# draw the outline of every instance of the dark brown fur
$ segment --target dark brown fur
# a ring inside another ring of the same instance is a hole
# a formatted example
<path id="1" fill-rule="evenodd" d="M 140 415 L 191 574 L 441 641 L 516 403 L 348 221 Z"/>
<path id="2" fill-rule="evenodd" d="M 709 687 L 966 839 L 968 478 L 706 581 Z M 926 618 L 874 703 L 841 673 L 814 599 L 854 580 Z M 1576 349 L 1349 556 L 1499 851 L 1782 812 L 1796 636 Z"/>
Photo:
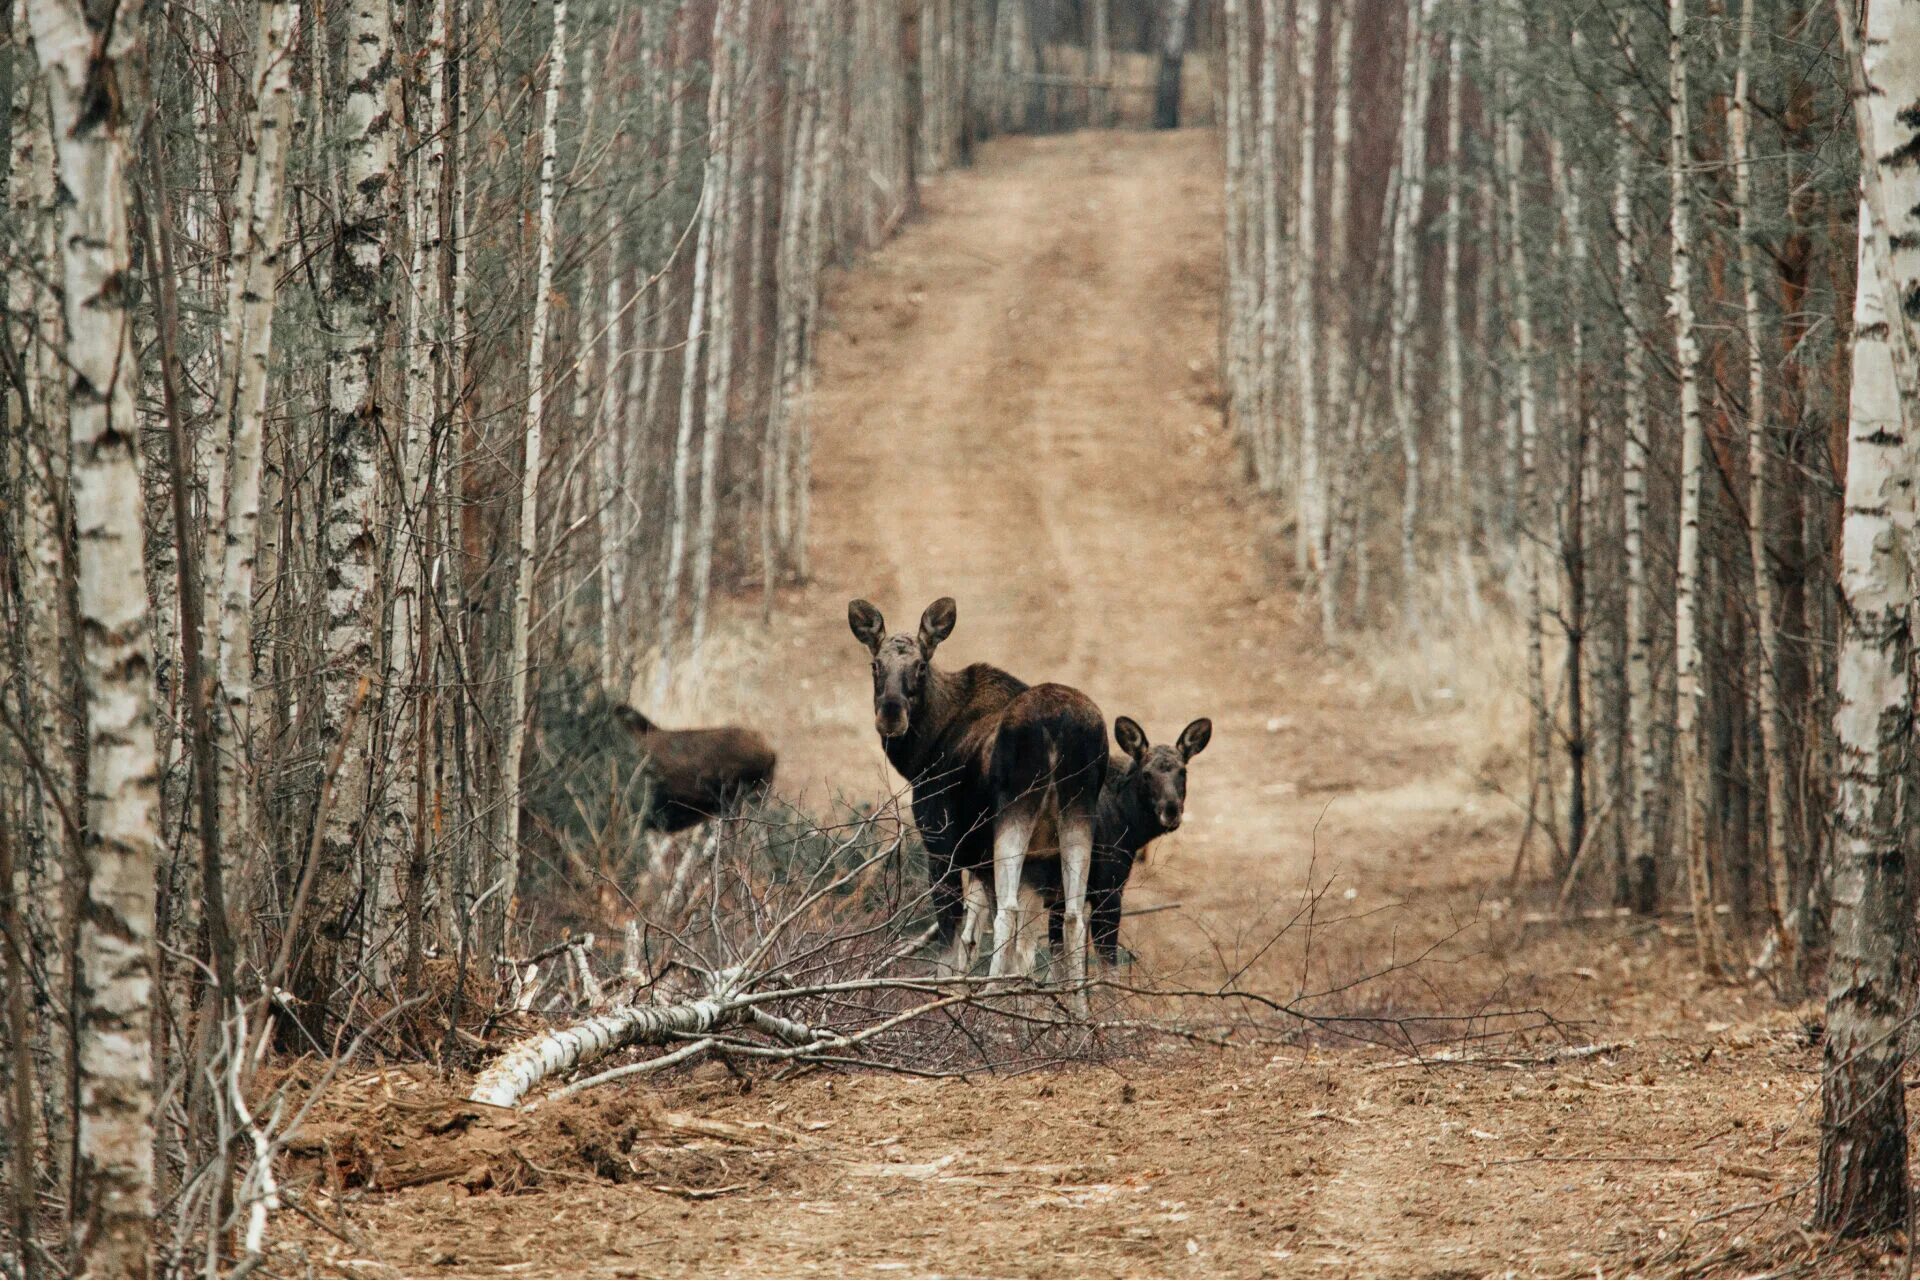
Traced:
<path id="1" fill-rule="evenodd" d="M 1040 805 L 1052 795 L 1059 815 L 1094 815 L 1108 763 L 1104 717 L 1089 697 L 1069 687 L 1052 683 L 1030 686 L 997 667 L 977 663 L 955 672 L 935 669 L 931 661 L 935 648 L 951 631 L 956 617 L 952 600 L 943 598 L 926 610 L 917 636 L 886 636 L 880 612 L 863 600 L 849 604 L 849 626 L 873 656 L 876 723 L 889 761 L 912 788 L 914 816 L 928 854 L 930 886 L 943 940 L 950 941 L 962 914 L 962 873 L 975 872 L 991 888 L 995 821 L 1015 805 Z M 1036 830 L 1028 846 L 1030 860 L 1058 855 L 1052 833 Z"/>
<path id="2" fill-rule="evenodd" d="M 1087 895 L 1094 945 L 1109 965 L 1118 961 L 1118 936 L 1126 884 L 1136 863 L 1144 860 L 1150 843 L 1180 826 L 1184 815 L 1187 762 L 1208 745 L 1212 722 L 1204 717 L 1188 724 L 1174 745 L 1150 745 L 1137 723 L 1122 716 L 1115 721 L 1115 736 L 1125 753 L 1112 757 L 1100 796 Z M 1039 863 L 1028 880 L 1049 904 L 1049 936 L 1057 947 L 1061 936 L 1060 889 L 1056 866 Z"/>
<path id="3" fill-rule="evenodd" d="M 633 734 L 648 762 L 646 767 L 654 785 L 652 825 L 659 830 L 675 833 L 709 818 L 731 813 L 749 791 L 772 784 L 777 756 L 765 738 L 753 730 L 732 726 L 679 730 L 663 729 L 629 706 L 616 706 L 614 716 Z"/>

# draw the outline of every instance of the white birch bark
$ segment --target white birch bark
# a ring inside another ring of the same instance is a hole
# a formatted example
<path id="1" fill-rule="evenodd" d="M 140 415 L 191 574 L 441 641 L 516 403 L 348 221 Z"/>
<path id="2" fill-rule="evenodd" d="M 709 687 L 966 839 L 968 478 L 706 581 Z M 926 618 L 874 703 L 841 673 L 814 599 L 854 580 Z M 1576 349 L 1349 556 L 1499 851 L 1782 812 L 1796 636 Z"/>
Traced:
<path id="1" fill-rule="evenodd" d="M 1468 617 L 1477 621 L 1481 612 L 1476 568 L 1473 561 L 1474 523 L 1472 495 L 1468 484 L 1465 401 L 1464 339 L 1460 303 L 1463 233 L 1463 190 L 1465 181 L 1463 39 L 1456 31 L 1448 39 L 1448 96 L 1446 135 L 1448 173 L 1445 212 L 1445 237 L 1442 288 L 1442 325 L 1444 345 L 1447 455 L 1456 567 Z"/>
<path id="2" fill-rule="evenodd" d="M 1529 822 L 1538 821 L 1541 799 L 1551 791 L 1552 714 L 1545 686 L 1544 661 L 1540 511 L 1536 471 L 1538 422 L 1530 264 L 1526 240 L 1521 176 L 1524 158 L 1520 108 L 1512 92 L 1511 76 L 1502 72 L 1499 96 L 1504 117 L 1502 125 L 1502 168 L 1508 206 L 1508 295 L 1514 344 L 1517 477 L 1515 500 L 1523 601 L 1527 630 L 1528 697 L 1531 708 Z M 1510 49 L 1517 52 L 1525 43 L 1524 10 L 1510 10 Z"/>
<path id="3" fill-rule="evenodd" d="M 607 275 L 603 353 L 600 374 L 602 380 L 595 462 L 600 545 L 597 561 L 601 618 L 599 672 L 602 687 L 616 698 L 627 698 L 626 681 L 630 674 L 625 645 L 627 517 L 631 504 L 624 478 L 627 416 L 621 403 L 625 358 L 625 218 L 617 207 L 610 206 L 607 217 Z"/>
<path id="4" fill-rule="evenodd" d="M 546 371 L 545 358 L 550 329 L 556 231 L 556 171 L 558 151 L 558 112 L 566 74 L 567 0 L 555 0 L 544 95 L 533 316 L 530 328 L 523 460 L 519 500 L 518 548 L 509 657 L 510 693 L 506 746 L 503 753 L 504 829 L 498 912 L 510 913 L 519 873 L 521 771 L 528 718 L 527 695 L 530 655 L 531 605 L 538 564 L 538 498 L 542 464 Z M 503 932 L 494 933 L 496 943 L 504 940 Z"/>
<path id="5" fill-rule="evenodd" d="M 803 251 L 800 339 L 801 396 L 811 384 L 812 359 L 820 296 L 820 278 L 825 259 L 827 206 L 826 196 L 839 169 L 834 161 L 836 148 L 828 145 L 827 123 L 840 118 L 845 95 L 845 77 L 833 63 L 822 63 L 823 80 L 830 86 L 829 109 L 816 117 L 816 142 L 811 151 L 812 173 L 808 181 L 808 210 L 803 236 Z M 811 501 L 811 419 L 802 406 L 793 473 L 794 563 L 802 582 L 810 575 L 809 544 Z M 821 5 L 824 48 L 831 50 L 843 36 L 838 16 L 843 12 L 830 3 Z"/>
<path id="6" fill-rule="evenodd" d="M 224 842 L 223 863 L 230 874 L 246 865 L 253 838 L 249 751 L 245 750 L 253 700 L 253 589 L 257 555 L 273 320 L 283 260 L 285 201 L 282 191 L 292 113 L 292 42 L 300 11 L 298 0 L 265 0 L 258 9 L 251 88 L 255 106 L 251 148 L 242 155 L 237 184 L 219 390 L 213 435 L 230 439 L 229 492 L 221 503 L 223 515 L 208 514 L 209 537 L 218 534 L 219 560 L 209 561 L 206 591 L 219 602 L 210 652 L 216 655 L 219 702 L 210 720 L 219 767 L 219 800 Z M 230 876 L 236 920 L 244 920 L 248 878 Z"/>
<path id="7" fill-rule="evenodd" d="M 588 1019 L 568 1028 L 535 1035 L 511 1048 L 477 1076 L 466 1098 L 471 1102 L 506 1108 L 516 1107 L 539 1082 L 582 1067 L 617 1049 L 636 1044 L 663 1044 L 712 1031 L 727 1021 L 732 1013 L 724 996 L 710 996 L 687 1002 L 659 1005 L 634 1005 Z"/>
<path id="8" fill-rule="evenodd" d="M 1871 6 L 1858 61 L 1856 90 L 1864 164 L 1856 293 L 1841 585 L 1847 604 L 1838 664 L 1835 721 L 1839 791 L 1829 879 L 1832 907 L 1817 1222 L 1848 1234 L 1910 1226 L 1904 1067 L 1909 1028 L 1912 919 L 1907 882 L 1913 824 L 1913 634 L 1920 525 L 1914 489 L 1920 456 L 1914 445 L 1915 409 L 1900 361 L 1911 348 L 1913 307 L 1920 296 L 1920 2 L 1879 0 Z M 1842 2 L 1839 19 L 1850 43 L 1851 4 Z"/>
<path id="9" fill-rule="evenodd" d="M 158 763 L 143 547 L 141 482 L 129 309 L 128 157 L 124 146 L 134 80 L 122 76 L 137 58 L 143 24 L 125 3 L 84 8 L 76 0 L 33 0 L 27 14 L 49 93 L 49 118 L 63 194 L 60 232 L 73 515 L 77 534 L 76 582 L 87 705 L 87 790 L 73 998 L 77 1022 L 74 1217 L 78 1272 L 99 1276 L 149 1275 L 154 1207 L 154 1101 L 151 1045 L 156 875 L 162 855 L 158 825 Z"/>
<path id="10" fill-rule="evenodd" d="M 707 117 L 708 151 L 703 169 L 691 295 L 682 363 L 678 430 L 674 442 L 667 559 L 659 615 L 659 649 L 653 700 L 658 702 L 665 698 L 675 663 L 674 648 L 688 540 L 690 483 L 702 356 L 706 342 L 714 240 L 724 198 L 725 149 L 722 143 L 731 57 L 726 48 L 729 0 L 718 0 L 712 29 Z"/>
<path id="11" fill-rule="evenodd" d="M 1400 530 L 1402 624 L 1409 633 L 1419 631 L 1417 536 L 1419 523 L 1422 460 L 1418 426 L 1414 419 L 1415 367 L 1412 333 L 1420 306 L 1421 276 L 1416 253 L 1425 188 L 1425 145 L 1431 81 L 1431 42 L 1428 36 L 1433 0 L 1417 0 L 1409 12 L 1400 132 L 1400 191 L 1392 232 L 1391 312 L 1388 357 L 1392 410 L 1404 467 Z"/>
<path id="12" fill-rule="evenodd" d="M 12 411 L 6 423 L 20 449 L 21 600 L 25 663 L 11 678 L 27 695 L 22 721 L 46 774 L 31 781 L 31 800 L 22 806 L 27 855 L 20 865 L 19 899 L 25 906 L 34 954 L 52 991 L 68 990 L 71 961 L 71 875 L 78 861 L 61 805 L 78 805 L 74 748 L 80 705 L 73 688 L 76 665 L 66 590 L 72 571 L 67 533 L 71 450 L 67 393 L 65 321 L 60 291 L 45 284 L 58 276 L 60 259 L 55 152 L 44 77 L 32 74 L 33 52 L 26 0 L 13 0 L 15 79 L 10 109 L 9 202 L 17 251 L 46 267 L 7 273 L 7 339 L 20 356 L 21 394 L 6 397 Z M 68 1045 L 64 1020 L 39 1019 L 35 1030 L 46 1116 L 72 1118 L 66 1095 Z M 53 1140 L 53 1168 L 60 1183 L 67 1177 L 67 1144 Z"/>
<path id="13" fill-rule="evenodd" d="M 1284 185 L 1281 143 L 1279 73 L 1285 58 L 1284 7 L 1270 3 L 1263 7 L 1260 51 L 1258 147 L 1253 188 L 1258 204 L 1261 249 L 1258 317 L 1254 353 L 1256 407 L 1252 443 L 1256 486 L 1265 493 L 1279 489 L 1285 469 L 1279 419 L 1288 407 L 1280 357 L 1282 297 L 1290 296 L 1286 276 L 1292 259 L 1285 243 L 1281 191 Z"/>
<path id="14" fill-rule="evenodd" d="M 1758 673 L 1755 681 L 1756 715 L 1760 728 L 1766 819 L 1763 831 L 1770 903 L 1779 959 L 1786 973 L 1794 971 L 1799 929 L 1790 918 L 1791 886 L 1787 857 L 1787 778 L 1778 722 L 1777 685 L 1780 658 L 1768 535 L 1771 505 L 1768 477 L 1769 440 L 1765 333 L 1753 219 L 1753 159 L 1748 116 L 1755 21 L 1754 0 L 1742 0 L 1735 82 L 1727 110 L 1735 170 L 1734 197 L 1747 345 L 1748 399 L 1749 542 L 1758 650 Z"/>
<path id="15" fill-rule="evenodd" d="M 721 153 L 720 196 L 716 206 L 716 241 L 712 288 L 712 331 L 706 374 L 700 491 L 693 571 L 694 594 L 688 660 L 697 671 L 706 637 L 718 509 L 718 482 L 729 415 L 737 324 L 735 294 L 742 200 L 742 150 L 736 138 L 735 108 L 751 104 L 737 104 L 736 46 L 746 46 L 752 31 L 752 0 L 741 0 L 735 35 L 730 36 L 725 56 L 727 82 L 715 128 Z"/>
<path id="16" fill-rule="evenodd" d="M 1627 833 L 1631 892 L 1637 911 L 1650 912 L 1656 907 L 1658 883 L 1653 842 L 1658 760 L 1653 739 L 1652 614 L 1649 608 L 1645 534 L 1648 517 L 1647 470 L 1648 431 L 1643 342 L 1645 321 L 1640 302 L 1639 274 L 1643 265 L 1635 231 L 1632 192 L 1636 157 L 1631 90 L 1623 86 L 1616 94 L 1617 134 L 1612 219 L 1616 253 L 1616 274 L 1624 324 L 1622 369 L 1625 614 L 1628 781 Z"/>
<path id="17" fill-rule="evenodd" d="M 1920 293 L 1920 243 L 1911 232 L 1920 203 L 1920 95 L 1915 89 L 1912 5 L 1906 0 L 1871 6 L 1866 30 L 1859 32 L 1855 0 L 1835 0 L 1840 32 L 1856 102 L 1854 116 L 1862 159 L 1861 184 L 1875 250 L 1884 267 L 1878 278 L 1889 323 L 1888 348 L 1905 423 L 1911 428 L 1920 420 Z"/>
<path id="18" fill-rule="evenodd" d="M 1705 429 L 1700 382 L 1700 352 L 1692 299 L 1692 189 L 1687 41 L 1691 37 L 1686 0 L 1668 0 L 1669 73 L 1669 177 L 1671 188 L 1671 279 L 1668 305 L 1673 318 L 1681 397 L 1682 449 L 1680 532 L 1676 566 L 1675 625 L 1676 733 L 1683 816 L 1682 830 L 1699 963 L 1710 972 L 1719 972 L 1724 950 L 1715 913 L 1708 858 L 1709 789 L 1701 734 L 1706 688 L 1702 672 L 1703 648 L 1698 613 L 1703 570 L 1700 542 L 1701 499 L 1705 473 Z"/>
<path id="19" fill-rule="evenodd" d="M 1328 218 L 1329 297 L 1323 316 L 1331 333 L 1326 347 L 1325 416 L 1329 424 L 1337 420 L 1348 402 L 1350 387 L 1349 369 L 1355 324 L 1352 291 L 1344 285 L 1350 265 L 1351 170 L 1353 146 L 1353 50 L 1356 0 L 1336 0 L 1340 10 L 1333 51 L 1334 94 L 1331 112 Z M 1322 509 L 1317 590 L 1323 640 L 1333 642 L 1338 629 L 1336 568 L 1339 562 L 1332 544 L 1335 534 L 1330 513 L 1339 496 L 1334 489 L 1331 440 L 1322 441 Z"/>
<path id="20" fill-rule="evenodd" d="M 1840 585 L 1847 605 L 1839 655 L 1834 729 L 1838 754 L 1836 823 L 1829 878 L 1832 912 L 1823 1079 L 1819 1222 L 1846 1232 L 1883 1231 L 1905 1224 L 1908 1212 L 1905 1092 L 1901 1087 L 1907 1042 L 1908 965 L 1913 927 L 1906 876 L 1912 828 L 1913 640 L 1916 585 L 1912 557 L 1920 531 L 1914 489 L 1920 455 L 1903 420 L 1884 285 L 1887 259 L 1878 251 L 1871 212 L 1862 200 Z M 1896 81 L 1885 73 L 1902 60 L 1897 54 L 1873 67 L 1873 40 L 1904 31 L 1909 43 L 1920 39 L 1920 4 L 1884 0 L 1873 8 L 1907 12 L 1871 19 L 1867 52 L 1877 94 L 1920 99 L 1920 77 Z"/>
<path id="21" fill-rule="evenodd" d="M 391 320 L 391 272 L 386 244 L 393 227 L 395 145 L 391 95 L 393 64 L 391 10 L 387 0 L 354 0 L 347 12 L 344 99 L 332 136 L 345 154 L 328 304 L 334 337 L 328 360 L 329 463 L 322 546 L 326 609 L 321 738 L 328 754 L 350 733 L 334 782 L 335 802 L 325 810 L 312 902 L 318 918 L 301 996 L 321 1010 L 363 952 L 375 924 L 366 909 L 381 901 L 376 869 L 367 858 L 362 825 L 379 812 L 372 761 L 372 716 L 354 713 L 356 702 L 377 708 L 378 700 L 365 693 L 376 678 L 376 587 L 380 537 L 377 521 L 378 455 L 385 432 L 386 405 L 380 384 L 381 358 Z"/>
<path id="22" fill-rule="evenodd" d="M 1318 175 L 1317 134 L 1317 65 L 1322 15 L 1320 0 L 1299 0 L 1295 10 L 1295 72 L 1299 111 L 1296 185 L 1295 266 L 1293 285 L 1293 336 L 1298 414 L 1299 454 L 1296 507 L 1297 514 L 1296 565 L 1302 574 L 1324 574 L 1326 507 L 1325 482 L 1321 457 L 1317 343 L 1320 247 L 1316 218 L 1316 194 Z"/>
<path id="23" fill-rule="evenodd" d="M 793 420 L 802 379 L 805 272 L 803 249 L 814 174 L 813 154 L 819 148 L 821 17 L 810 7 L 798 10 L 805 28 L 796 81 L 797 116 L 792 135 L 792 150 L 785 163 L 786 179 L 776 255 L 776 312 L 772 410 L 768 415 L 763 453 L 763 521 L 771 519 L 773 530 L 765 571 L 767 592 L 782 568 L 792 565 L 794 526 L 792 479 L 794 467 Z"/>

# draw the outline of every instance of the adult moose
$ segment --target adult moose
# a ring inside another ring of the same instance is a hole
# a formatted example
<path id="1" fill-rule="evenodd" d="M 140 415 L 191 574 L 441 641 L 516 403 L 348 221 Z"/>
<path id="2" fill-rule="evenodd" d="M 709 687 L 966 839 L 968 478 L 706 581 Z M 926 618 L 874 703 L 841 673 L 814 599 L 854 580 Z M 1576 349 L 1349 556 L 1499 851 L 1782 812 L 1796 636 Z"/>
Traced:
<path id="1" fill-rule="evenodd" d="M 1003 976 L 1013 959 L 1019 924 L 1019 889 L 1027 856 L 1059 858 L 1069 981 L 1082 1004 L 1087 942 L 1086 894 L 1096 812 L 1108 758 L 1104 716 L 1085 694 L 1058 683 L 1028 684 L 984 662 L 951 672 L 933 667 L 934 650 L 951 634 L 958 616 L 954 600 L 942 597 L 925 609 L 916 635 L 886 633 L 883 614 L 867 600 L 854 599 L 847 607 L 850 629 L 872 655 L 875 723 L 889 761 L 912 788 L 914 817 L 929 856 L 929 877 L 943 939 L 952 942 L 957 966 L 970 968 L 984 910 L 980 892 L 990 868 L 995 933 L 989 974 Z"/>
<path id="2" fill-rule="evenodd" d="M 1097 811 L 1094 848 L 1087 893 L 1093 944 L 1108 965 L 1118 962 L 1118 937 L 1125 888 L 1133 869 L 1151 843 L 1182 825 L 1185 807 L 1187 763 L 1210 742 L 1211 721 L 1198 717 L 1184 728 L 1174 744 L 1151 745 L 1139 723 L 1123 715 L 1114 721 L 1114 738 L 1124 754 L 1110 760 Z M 1028 880 L 1049 904 L 1050 939 L 1057 944 L 1061 936 L 1060 889 L 1046 865 L 1037 865 Z"/>
<path id="3" fill-rule="evenodd" d="M 777 760 L 774 750 L 759 732 L 736 726 L 676 730 L 662 728 L 628 705 L 615 704 L 613 717 L 635 737 L 652 780 L 653 796 L 650 827 L 672 834 L 710 818 L 732 813 L 746 794 L 772 783 Z"/>

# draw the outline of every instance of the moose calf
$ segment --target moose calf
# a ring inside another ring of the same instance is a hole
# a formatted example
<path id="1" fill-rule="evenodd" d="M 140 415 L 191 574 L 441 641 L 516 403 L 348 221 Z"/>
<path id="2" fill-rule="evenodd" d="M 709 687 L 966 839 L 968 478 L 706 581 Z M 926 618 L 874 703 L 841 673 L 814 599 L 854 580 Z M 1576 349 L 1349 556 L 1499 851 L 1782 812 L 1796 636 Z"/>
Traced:
<path id="1" fill-rule="evenodd" d="M 1124 755 L 1111 758 L 1099 799 L 1094 850 L 1087 891 L 1093 941 L 1103 960 L 1112 965 L 1118 962 L 1118 934 L 1125 886 L 1135 865 L 1153 840 L 1180 827 L 1184 815 L 1187 763 L 1209 744 L 1211 721 L 1202 717 L 1187 724 L 1173 745 L 1150 745 L 1138 722 L 1122 715 L 1114 723 L 1114 737 Z M 1060 889 L 1048 865 L 1038 864 L 1028 882 L 1049 904 L 1049 939 L 1057 949 L 1061 941 Z"/>
<path id="2" fill-rule="evenodd" d="M 951 672 L 932 667 L 934 652 L 956 626 L 957 610 L 952 598 L 941 598 L 924 610 L 917 634 L 886 635 L 883 614 L 865 599 L 849 602 L 849 627 L 871 654 L 875 723 L 889 761 L 911 787 L 914 817 L 929 857 L 929 877 L 942 939 L 954 944 L 954 963 L 963 972 L 970 967 L 986 910 L 984 870 L 990 868 L 995 931 L 989 973 L 1001 977 L 1013 959 L 1019 922 L 1019 889 L 1029 847 L 1038 858 L 1057 850 L 1069 980 L 1076 988 L 1084 980 L 1087 937 L 1085 894 L 1092 854 L 1096 810 L 1108 763 L 1104 716 L 1087 695 L 1059 683 L 1031 686 L 984 662 Z"/>
<path id="3" fill-rule="evenodd" d="M 711 817 L 732 812 L 748 792 L 772 784 L 777 756 L 765 738 L 753 730 L 732 726 L 680 730 L 662 729 L 632 707 L 616 705 L 614 715 L 634 736 L 647 759 L 646 769 L 653 782 L 651 826 L 666 833 L 681 831 Z"/>

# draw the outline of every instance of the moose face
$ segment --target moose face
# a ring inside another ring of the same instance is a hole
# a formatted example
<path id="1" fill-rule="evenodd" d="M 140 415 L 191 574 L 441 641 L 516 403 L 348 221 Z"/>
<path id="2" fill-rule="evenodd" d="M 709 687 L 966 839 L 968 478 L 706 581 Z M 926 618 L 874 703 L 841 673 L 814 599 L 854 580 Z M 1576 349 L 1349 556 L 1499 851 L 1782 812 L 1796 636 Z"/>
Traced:
<path id="1" fill-rule="evenodd" d="M 1165 833 L 1177 830 L 1183 819 L 1188 761 L 1205 747 L 1210 739 L 1211 723 L 1207 718 L 1196 719 L 1185 728 L 1174 745 L 1150 745 L 1138 723 L 1123 715 L 1114 724 L 1115 741 L 1135 762 L 1132 780 L 1139 805 Z"/>
<path id="2" fill-rule="evenodd" d="M 883 614 L 868 601 L 856 599 L 848 605 L 849 630 L 867 647 L 872 657 L 874 712 L 877 732 L 884 738 L 895 739 L 907 733 L 914 717 L 923 707 L 930 679 L 930 665 L 935 649 L 951 632 L 958 616 L 954 600 L 944 597 L 928 606 L 920 621 L 918 635 L 886 635 Z"/>

